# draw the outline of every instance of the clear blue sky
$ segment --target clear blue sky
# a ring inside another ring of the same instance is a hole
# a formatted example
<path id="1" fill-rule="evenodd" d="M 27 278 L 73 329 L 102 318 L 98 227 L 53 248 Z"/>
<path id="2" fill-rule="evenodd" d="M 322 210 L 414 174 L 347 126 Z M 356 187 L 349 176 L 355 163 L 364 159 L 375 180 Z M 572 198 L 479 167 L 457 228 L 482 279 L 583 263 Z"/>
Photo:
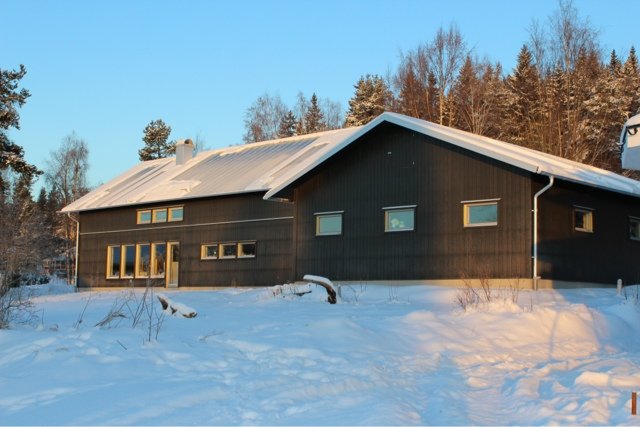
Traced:
<path id="1" fill-rule="evenodd" d="M 210 149 L 242 142 L 244 110 L 265 90 L 292 105 L 299 91 L 340 102 L 345 110 L 355 83 L 365 73 L 384 75 L 397 67 L 400 51 L 407 51 L 432 38 L 438 28 L 455 22 L 475 54 L 503 64 L 505 72 L 510 72 L 533 19 L 543 23 L 558 6 L 556 0 L 351 1 L 347 0 L 235 1 L 63 1 L 0 0 L 1 20 L 0 69 L 12 69 L 23 63 L 29 72 L 21 84 L 33 94 L 21 111 L 21 130 L 9 132 L 13 140 L 25 148 L 27 160 L 42 168 L 50 152 L 58 147 L 64 137 L 74 131 L 88 142 L 90 150 L 89 184 L 96 185 L 107 181 L 137 163 L 143 128 L 153 119 L 161 118 L 172 127 L 171 139 L 200 136 Z M 637 15 L 640 4 L 627 0 L 574 0 L 574 5 L 601 33 L 599 40 L 605 52 L 614 49 L 625 57 L 631 44 L 640 49 Z"/>

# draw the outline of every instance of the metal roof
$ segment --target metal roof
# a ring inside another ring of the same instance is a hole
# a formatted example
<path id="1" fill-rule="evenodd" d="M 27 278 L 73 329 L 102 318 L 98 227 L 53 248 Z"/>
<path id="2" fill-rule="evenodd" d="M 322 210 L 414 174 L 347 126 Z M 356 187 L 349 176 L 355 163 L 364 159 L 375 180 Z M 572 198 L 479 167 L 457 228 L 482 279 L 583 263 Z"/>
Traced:
<path id="1" fill-rule="evenodd" d="M 394 113 L 385 112 L 365 126 L 342 129 L 203 152 L 182 165 L 176 165 L 174 157 L 140 163 L 125 173 L 65 207 L 61 212 L 74 212 L 114 207 L 252 192 L 266 191 L 265 199 L 276 198 L 282 190 L 363 135 L 384 122 L 389 122 L 495 159 L 537 174 L 552 176 L 569 181 L 633 196 L 640 197 L 640 182 L 608 171 L 533 150 L 414 118 Z"/>
<path id="2" fill-rule="evenodd" d="M 182 165 L 177 165 L 174 157 L 143 162 L 135 166 L 125 173 L 94 190 L 62 209 L 62 212 L 73 212 L 150 203 L 251 192 L 266 191 L 271 188 L 271 183 L 302 157 L 343 140 L 360 128 L 355 127 L 251 144 L 239 145 L 216 150 L 202 152 Z"/>
<path id="3" fill-rule="evenodd" d="M 609 171 L 512 144 L 395 113 L 385 112 L 369 123 L 327 149 L 308 157 L 278 177 L 264 197 L 265 199 L 276 198 L 282 190 L 344 148 L 383 122 L 388 122 L 452 144 L 537 174 L 551 176 L 577 183 L 633 196 L 640 197 L 640 182 Z"/>

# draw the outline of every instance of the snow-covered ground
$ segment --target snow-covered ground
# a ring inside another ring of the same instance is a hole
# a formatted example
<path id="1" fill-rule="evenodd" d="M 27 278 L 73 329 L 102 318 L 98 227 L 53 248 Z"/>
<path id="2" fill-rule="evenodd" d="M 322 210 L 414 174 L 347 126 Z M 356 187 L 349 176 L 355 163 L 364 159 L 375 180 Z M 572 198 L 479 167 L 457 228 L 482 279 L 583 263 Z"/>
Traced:
<path id="1" fill-rule="evenodd" d="M 198 311 L 197 318 L 165 316 L 157 340 L 147 341 L 148 329 L 143 325 L 132 329 L 130 318 L 108 327 L 95 327 L 125 292 L 68 292 L 64 286 L 40 286 L 35 300 L 41 322 L 0 331 L 0 424 L 59 425 L 205 425 L 209 424 L 308 425 L 521 424 L 640 424 L 640 416 L 630 416 L 631 391 L 640 391 L 640 309 L 629 289 L 627 300 L 611 289 L 521 291 L 517 305 L 501 301 L 464 312 L 455 302 L 458 289 L 420 286 L 396 287 L 359 285 L 342 289 L 343 300 L 337 305 L 326 304 L 324 289 L 312 287 L 313 292 L 302 297 L 273 295 L 273 289 L 202 291 L 163 291 L 175 304 Z"/>

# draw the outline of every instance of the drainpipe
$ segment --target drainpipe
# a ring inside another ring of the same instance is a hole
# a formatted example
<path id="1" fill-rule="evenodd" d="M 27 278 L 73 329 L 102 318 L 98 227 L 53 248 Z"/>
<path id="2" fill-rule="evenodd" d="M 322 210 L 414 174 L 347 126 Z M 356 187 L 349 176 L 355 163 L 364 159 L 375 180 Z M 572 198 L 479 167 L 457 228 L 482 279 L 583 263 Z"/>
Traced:
<path id="1" fill-rule="evenodd" d="M 544 193 L 553 186 L 554 182 L 554 176 L 549 176 L 549 183 L 534 195 L 533 200 L 533 256 L 532 254 L 533 262 L 533 270 L 532 277 L 534 286 L 534 290 L 538 290 L 538 272 L 537 268 L 538 254 L 537 255 L 538 247 L 538 197 Z"/>
<path id="2" fill-rule="evenodd" d="M 78 283 L 78 268 L 79 240 L 79 221 L 74 218 L 71 214 L 72 213 L 67 213 L 67 215 L 70 219 L 76 223 L 76 237 L 75 252 L 74 275 L 74 285 L 77 289 Z"/>

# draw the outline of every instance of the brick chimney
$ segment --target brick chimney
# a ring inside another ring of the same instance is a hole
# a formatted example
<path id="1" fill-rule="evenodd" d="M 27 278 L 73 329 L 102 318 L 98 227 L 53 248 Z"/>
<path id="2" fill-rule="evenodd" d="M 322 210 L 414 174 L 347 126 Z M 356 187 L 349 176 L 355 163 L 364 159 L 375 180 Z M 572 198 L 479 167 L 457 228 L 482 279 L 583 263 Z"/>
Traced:
<path id="1" fill-rule="evenodd" d="M 178 140 L 176 144 L 176 165 L 185 165 L 188 161 L 192 159 L 194 147 L 193 143 L 191 139 L 186 139 L 184 140 Z"/>

